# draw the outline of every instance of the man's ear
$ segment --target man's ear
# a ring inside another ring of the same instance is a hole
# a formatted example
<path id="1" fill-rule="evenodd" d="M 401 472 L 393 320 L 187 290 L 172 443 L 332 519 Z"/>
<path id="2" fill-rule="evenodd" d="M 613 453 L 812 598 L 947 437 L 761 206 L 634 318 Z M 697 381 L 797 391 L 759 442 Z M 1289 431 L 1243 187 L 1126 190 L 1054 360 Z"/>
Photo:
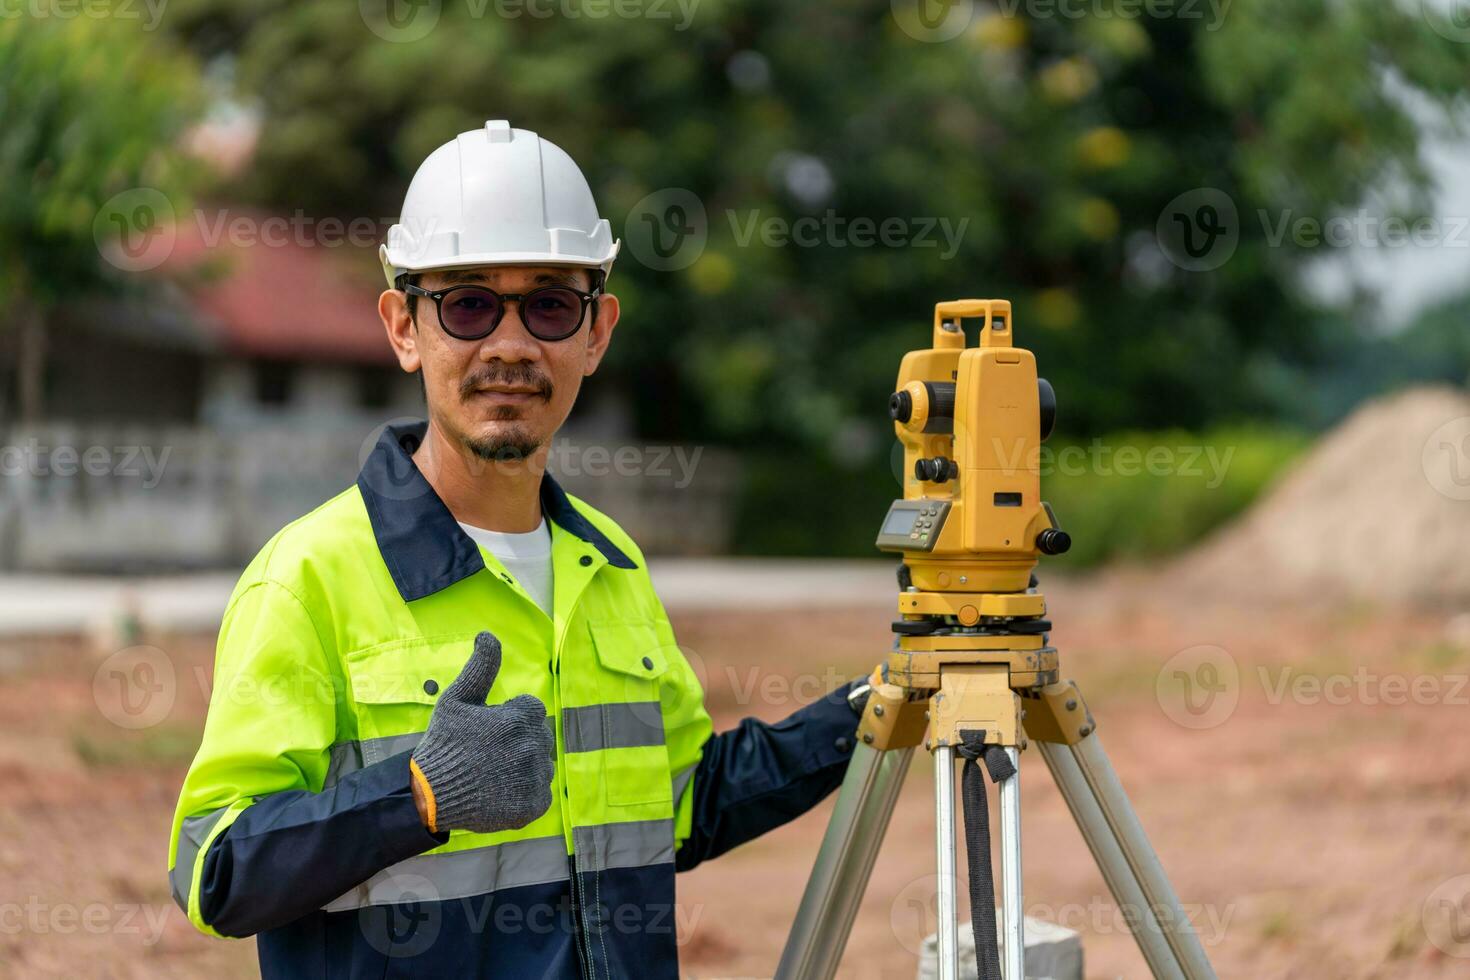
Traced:
<path id="1" fill-rule="evenodd" d="M 611 337 L 620 317 L 620 303 L 614 294 L 606 293 L 597 297 L 597 314 L 590 327 L 584 376 L 590 376 L 596 371 L 610 343 Z"/>
<path id="2" fill-rule="evenodd" d="M 378 311 L 401 368 L 409 374 L 420 370 L 422 363 L 418 345 L 417 329 L 408 312 L 406 294 L 400 290 L 390 289 L 384 291 L 379 297 Z"/>

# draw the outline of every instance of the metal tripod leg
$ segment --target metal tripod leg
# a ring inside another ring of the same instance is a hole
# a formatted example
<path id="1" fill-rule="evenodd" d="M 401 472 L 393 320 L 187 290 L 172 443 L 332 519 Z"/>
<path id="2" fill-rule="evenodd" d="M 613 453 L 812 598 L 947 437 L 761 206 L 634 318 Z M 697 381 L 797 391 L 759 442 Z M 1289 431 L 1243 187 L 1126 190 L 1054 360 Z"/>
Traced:
<path id="1" fill-rule="evenodd" d="M 939 980 L 958 980 L 958 939 L 956 861 L 955 851 L 954 792 L 953 748 L 942 744 L 933 750 L 935 769 L 937 901 L 937 961 Z"/>
<path id="2" fill-rule="evenodd" d="M 1040 751 L 1089 846 L 1155 977 L 1171 980 L 1215 980 L 1215 974 L 1095 734 L 1096 727 L 1074 684 L 1051 684 L 1027 696 L 1026 732 Z M 834 976 L 914 750 L 910 747 L 882 752 L 861 744 L 856 749 L 776 975 L 779 980 L 830 980 Z M 942 978 L 954 978 L 957 962 L 953 748 L 943 744 L 935 749 L 939 872 L 939 966 Z M 1005 940 L 1005 980 L 1022 980 L 1024 957 L 1021 876 L 1019 765 L 1016 775 L 1001 782 L 1002 887 Z M 918 709 L 885 684 L 874 688 L 873 698 L 887 705 L 890 720 L 904 707 Z M 1007 746 L 1013 764 L 1018 764 L 1018 752 Z M 869 714 L 884 714 L 870 701 Z"/>
<path id="3" fill-rule="evenodd" d="M 1017 748 L 1007 745 L 1005 751 L 1015 771 L 1013 775 L 1001 781 L 999 789 L 1000 811 L 1002 882 L 1002 914 L 1001 927 L 1003 932 L 1002 973 L 1004 980 L 1024 980 L 1024 921 L 1020 794 L 1020 754 Z"/>
<path id="4" fill-rule="evenodd" d="M 1215 980 L 1214 972 L 1095 733 L 1071 745 L 1036 742 L 1119 907 L 1123 912 L 1154 977 L 1172 980 Z"/>
<path id="5" fill-rule="evenodd" d="M 830 980 L 835 974 L 915 749 L 911 747 L 882 752 L 858 743 L 848 767 L 837 802 L 775 975 L 778 980 Z"/>

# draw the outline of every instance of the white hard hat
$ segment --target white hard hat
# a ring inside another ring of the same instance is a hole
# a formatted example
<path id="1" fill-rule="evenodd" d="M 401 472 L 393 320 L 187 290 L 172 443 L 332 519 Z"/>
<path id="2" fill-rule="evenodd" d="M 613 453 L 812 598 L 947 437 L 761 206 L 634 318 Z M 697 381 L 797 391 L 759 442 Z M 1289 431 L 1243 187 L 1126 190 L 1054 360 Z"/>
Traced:
<path id="1" fill-rule="evenodd" d="M 481 265 L 531 264 L 595 267 L 608 274 L 619 248 L 607 220 L 599 217 L 589 185 L 574 161 L 559 147 L 529 131 L 511 128 L 506 120 L 490 120 L 482 129 L 466 132 L 432 152 L 419 167 L 407 191 L 399 222 L 391 227 L 379 253 L 390 288 L 401 273 Z"/>

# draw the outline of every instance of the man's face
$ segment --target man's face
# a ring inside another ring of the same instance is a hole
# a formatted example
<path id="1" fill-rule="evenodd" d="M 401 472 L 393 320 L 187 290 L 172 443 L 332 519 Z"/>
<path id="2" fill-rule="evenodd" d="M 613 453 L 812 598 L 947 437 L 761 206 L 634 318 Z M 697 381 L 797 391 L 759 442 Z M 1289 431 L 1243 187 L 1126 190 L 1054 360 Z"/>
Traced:
<path id="1" fill-rule="evenodd" d="M 483 459 L 519 459 L 545 446 L 567 418 L 584 378 L 597 370 L 619 316 L 618 300 L 610 294 L 599 295 L 595 319 L 590 305 L 577 332 L 560 341 L 541 341 L 526 330 L 519 301 L 510 301 L 497 327 L 480 340 L 459 340 L 441 329 L 433 299 L 417 297 L 414 318 L 408 318 L 405 293 L 390 289 L 380 296 L 379 311 L 404 371 L 422 371 L 430 419 L 451 440 Z M 500 293 L 524 294 L 545 285 L 567 285 L 584 292 L 590 291 L 595 270 L 538 266 L 486 266 L 421 273 L 417 285 L 432 291 L 465 284 L 483 286 Z"/>

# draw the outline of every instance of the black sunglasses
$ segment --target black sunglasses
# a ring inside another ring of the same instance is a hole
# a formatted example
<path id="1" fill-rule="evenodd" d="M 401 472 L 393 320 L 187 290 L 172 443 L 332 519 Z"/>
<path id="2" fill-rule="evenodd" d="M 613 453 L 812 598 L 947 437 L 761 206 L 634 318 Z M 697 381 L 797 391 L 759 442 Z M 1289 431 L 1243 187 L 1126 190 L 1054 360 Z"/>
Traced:
<path id="1" fill-rule="evenodd" d="M 600 282 L 589 292 L 562 285 L 543 286 L 526 293 L 499 293 L 485 286 L 460 285 L 441 290 L 428 290 L 411 283 L 403 282 L 400 287 L 408 294 L 433 299 L 442 329 L 451 336 L 463 340 L 479 340 L 491 334 L 502 320 L 508 302 L 519 303 L 521 320 L 530 334 L 543 342 L 565 340 L 579 331 L 590 303 L 595 319 L 597 306 L 596 299 L 601 290 Z"/>

